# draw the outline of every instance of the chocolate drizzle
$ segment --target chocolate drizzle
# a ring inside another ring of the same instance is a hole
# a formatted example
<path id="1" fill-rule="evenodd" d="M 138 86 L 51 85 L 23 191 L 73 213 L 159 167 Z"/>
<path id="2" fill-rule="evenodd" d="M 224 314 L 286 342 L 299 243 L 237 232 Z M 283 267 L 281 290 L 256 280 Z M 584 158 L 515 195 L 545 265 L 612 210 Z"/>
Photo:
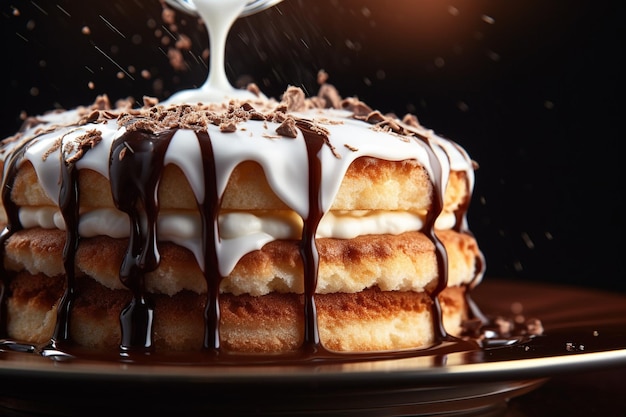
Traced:
<path id="1" fill-rule="evenodd" d="M 66 285 L 64 293 L 57 307 L 57 319 L 55 329 L 51 341 L 51 348 L 58 349 L 65 343 L 71 343 L 70 326 L 72 306 L 76 295 L 75 258 L 80 239 L 79 232 L 79 195 L 78 170 L 73 162 L 66 162 L 62 146 L 59 149 L 61 162 L 60 166 L 61 184 L 58 202 L 66 227 L 66 239 L 63 251 L 63 262 L 66 278 Z"/>
<path id="2" fill-rule="evenodd" d="M 165 154 L 174 132 L 173 130 L 154 133 L 137 130 L 130 130 L 116 140 L 112 147 L 109 161 L 111 189 L 114 202 L 118 209 L 128 214 L 130 222 L 130 234 L 128 247 L 120 269 L 120 280 L 134 294 L 131 302 L 121 313 L 120 317 L 122 336 L 120 347 L 122 351 L 136 350 L 149 352 L 152 348 L 152 326 L 154 311 L 153 303 L 145 292 L 145 274 L 156 269 L 159 263 L 159 255 L 157 245 L 157 220 L 159 208 L 157 190 L 164 163 Z"/>
<path id="3" fill-rule="evenodd" d="M 8 296 L 9 274 L 4 265 L 4 248 L 7 240 L 16 232 L 23 228 L 19 219 L 19 208 L 11 198 L 11 194 L 14 182 L 16 178 L 19 164 L 23 159 L 27 146 L 28 142 L 24 142 L 15 150 L 5 162 L 3 176 L 1 195 L 2 201 L 7 217 L 7 224 L 0 233 L 0 253 L 2 262 L 0 262 L 0 337 L 3 338 L 7 336 L 7 315 L 6 300 Z"/>
<path id="4" fill-rule="evenodd" d="M 207 299 L 204 313 L 205 327 L 204 348 L 215 354 L 219 353 L 221 345 L 219 327 L 220 318 L 219 291 L 220 284 L 223 278 L 219 268 L 219 260 L 217 255 L 219 240 L 218 218 L 221 198 L 217 190 L 216 178 L 217 178 L 214 153 L 210 138 L 207 132 L 201 131 L 196 133 L 200 146 L 202 156 L 205 191 L 204 195 L 205 201 L 198 202 L 202 223 L 202 238 L 204 258 L 204 272 L 207 285 Z"/>
<path id="5" fill-rule="evenodd" d="M 321 200 L 321 193 L 322 169 L 320 152 L 327 141 L 320 132 L 313 129 L 311 124 L 302 120 L 297 122 L 297 126 L 301 129 L 306 144 L 308 159 L 308 196 L 309 203 L 308 214 L 304 221 L 300 249 L 303 264 L 304 278 L 304 334 L 303 349 L 310 354 L 315 354 L 321 347 L 315 302 L 315 294 L 317 285 L 319 261 L 319 256 L 316 245 L 315 238 L 320 221 L 324 213 Z"/>

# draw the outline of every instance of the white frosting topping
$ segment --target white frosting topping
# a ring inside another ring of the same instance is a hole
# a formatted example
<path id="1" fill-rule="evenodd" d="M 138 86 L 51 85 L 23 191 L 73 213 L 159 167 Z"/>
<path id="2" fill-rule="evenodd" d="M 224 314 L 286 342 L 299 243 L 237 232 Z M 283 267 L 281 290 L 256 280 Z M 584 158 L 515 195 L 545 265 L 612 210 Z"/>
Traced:
<path id="1" fill-rule="evenodd" d="M 308 162 L 305 140 L 301 131 L 295 139 L 275 134 L 279 123 L 249 120 L 237 124 L 236 132 L 221 132 L 218 126 L 211 125 L 207 127 L 215 157 L 217 190 L 222 195 L 230 176 L 236 166 L 244 161 L 255 161 L 261 166 L 273 191 L 297 216 L 272 215 L 259 216 L 243 213 L 224 213 L 220 215 L 220 239 L 218 250 L 222 274 L 227 275 L 242 256 L 272 240 L 299 237 L 303 221 L 308 215 Z M 350 238 L 366 234 L 397 234 L 412 230 L 422 230 L 426 213 L 392 212 L 356 213 L 329 212 L 344 175 L 352 162 L 363 155 L 390 160 L 415 159 L 426 168 L 431 178 L 437 178 L 437 170 L 430 159 L 429 146 L 418 138 L 393 134 L 376 129 L 368 123 L 351 118 L 352 113 L 344 110 L 315 110 L 295 115 L 314 121 L 328 131 L 328 138 L 333 147 L 323 146 L 319 156 L 322 162 L 321 197 L 322 208 L 326 213 L 317 230 L 317 237 Z M 62 140 L 62 148 L 69 149 L 76 139 L 95 129 L 101 132 L 101 141 L 81 157 L 76 164 L 78 169 L 91 169 L 109 179 L 109 154 L 114 141 L 126 132 L 118 126 L 116 120 L 80 126 L 74 125 L 36 136 L 36 132 L 54 125 L 70 122 L 70 115 L 77 119 L 78 113 L 73 111 L 48 115 L 42 118 L 48 125 L 34 127 L 24 133 L 25 137 L 34 137 L 23 158 L 31 162 L 46 193 L 52 201 L 58 201 L 61 183 L 61 160 L 57 152 L 44 157 L 58 140 Z M 175 132 L 165 153 L 164 164 L 174 164 L 183 171 L 199 203 L 206 199 L 200 147 L 196 131 L 181 129 Z M 203 262 L 200 219 L 198 214 L 161 211 L 157 227 L 158 239 L 174 242 L 192 250 L 202 268 Z M 79 233 L 86 237 L 104 234 L 114 237 L 128 237 L 130 228 L 128 216 L 120 210 L 93 210 L 81 214 Z M 442 169 L 442 180 L 446 182 L 451 167 L 465 170 L 469 178 L 473 178 L 471 162 L 462 149 L 428 131 L 424 131 L 433 144 L 432 149 Z M 20 219 L 24 227 L 65 228 L 58 208 L 21 208 Z M 454 227 L 455 219 L 453 213 L 442 213 L 435 226 L 442 229 Z"/>

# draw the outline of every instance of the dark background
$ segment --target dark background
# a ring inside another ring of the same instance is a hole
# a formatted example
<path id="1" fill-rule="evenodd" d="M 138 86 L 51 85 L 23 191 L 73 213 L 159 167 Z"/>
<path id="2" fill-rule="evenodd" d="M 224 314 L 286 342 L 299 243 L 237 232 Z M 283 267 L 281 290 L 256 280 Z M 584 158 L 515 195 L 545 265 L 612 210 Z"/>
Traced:
<path id="1" fill-rule="evenodd" d="M 487 277 L 502 277 L 590 287 L 626 292 L 623 185 L 624 98 L 621 94 L 625 72 L 623 61 L 625 14 L 620 1 L 477 0 L 473 1 L 399 0 L 284 0 L 279 6 L 237 21 L 227 43 L 227 73 L 234 85 L 243 80 L 254 80 L 268 96 L 278 97 L 287 85 L 297 85 L 315 95 L 317 70 L 325 69 L 343 97 L 355 95 L 377 109 L 398 114 L 415 113 L 424 125 L 462 144 L 479 164 L 475 196 L 468 220 L 487 258 Z M 56 107 L 68 108 L 91 103 L 98 94 L 107 93 L 111 99 L 149 95 L 164 99 L 177 90 L 203 84 L 208 70 L 202 54 L 207 47 L 207 34 L 194 18 L 177 13 L 176 28 L 163 23 L 159 0 L 59 1 L 16 0 L 1 6 L 0 27 L 3 53 L 2 116 L 0 137 L 11 135 L 19 128 L 21 112 L 34 115 Z M 182 50 L 184 69 L 178 70 L 169 64 L 168 51 L 183 34 L 191 38 L 191 50 Z"/>

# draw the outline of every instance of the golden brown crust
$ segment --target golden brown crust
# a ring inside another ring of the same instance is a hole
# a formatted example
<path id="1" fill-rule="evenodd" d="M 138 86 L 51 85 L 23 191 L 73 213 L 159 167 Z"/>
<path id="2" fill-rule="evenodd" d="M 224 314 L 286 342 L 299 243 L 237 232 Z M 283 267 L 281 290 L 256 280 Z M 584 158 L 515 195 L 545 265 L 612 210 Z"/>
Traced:
<path id="1" fill-rule="evenodd" d="M 333 210 L 405 210 L 417 212 L 429 209 L 432 197 L 433 187 L 424 168 L 414 160 L 398 161 L 387 161 L 369 157 L 362 157 L 357 159 L 350 165 L 332 207 Z M 274 193 L 268 183 L 261 166 L 257 162 L 246 161 L 237 166 L 231 176 L 222 201 L 222 208 L 229 210 L 283 210 L 288 208 Z M 197 204 L 191 188 L 182 171 L 176 165 L 167 165 L 163 171 L 159 187 L 159 203 L 162 210 L 174 209 L 197 210 Z M 22 164 L 16 177 L 11 196 L 12 200 L 21 206 L 56 206 L 45 193 L 30 162 L 26 161 Z M 80 194 L 82 211 L 97 208 L 114 208 L 113 200 L 108 182 L 105 177 L 89 169 L 82 169 L 79 173 Z M 464 173 L 451 174 L 451 180 L 446 198 L 447 210 L 463 201 L 468 195 L 465 183 Z"/>
<path id="2" fill-rule="evenodd" d="M 375 288 L 352 294 L 328 294 L 316 296 L 320 335 L 324 345 L 331 350 L 350 351 L 384 350 L 426 346 L 434 341 L 431 312 L 433 303 L 425 293 L 405 292 L 387 292 Z M 258 297 L 246 295 L 237 296 L 225 294 L 220 298 L 222 344 L 225 349 L 246 352 L 264 352 L 295 350 L 302 342 L 303 320 L 302 295 L 273 293 Z M 8 308 L 9 337 L 33 343 L 44 343 L 53 335 L 57 301 L 63 293 L 64 278 L 21 273 L 11 280 Z M 115 348 L 120 344 L 119 313 L 130 300 L 130 292 L 122 290 L 110 290 L 83 276 L 77 280 L 77 295 L 71 321 L 71 337 L 82 346 L 101 348 Z M 171 297 L 160 295 L 150 295 L 155 304 L 154 335 L 155 348 L 165 350 L 201 350 L 203 340 L 205 296 L 186 291 Z M 440 297 L 446 325 L 456 333 L 465 314 L 464 288 L 448 288 Z"/>
<path id="3" fill-rule="evenodd" d="M 385 290 L 421 291 L 434 283 L 438 274 L 434 246 L 426 236 L 418 232 L 409 232 L 399 235 L 368 235 L 350 239 L 318 239 L 317 244 L 320 260 L 317 293 L 356 292 L 375 286 Z M 297 241 L 275 241 L 267 244 L 260 250 L 245 255 L 222 284 L 222 291 L 235 294 L 249 293 L 253 295 L 262 295 L 272 291 L 303 293 L 302 265 Z M 33 228 L 16 232 L 7 242 L 5 249 L 5 266 L 12 271 L 26 270 L 33 274 L 42 273 L 51 276 L 64 274 L 62 253 L 65 240 L 65 232 L 54 229 Z M 191 251 L 172 243 L 162 241 L 159 245 L 160 267 L 146 276 L 146 291 L 173 295 L 185 289 L 199 293 L 206 292 L 206 281 Z M 119 270 L 127 245 L 127 239 L 117 239 L 101 236 L 81 239 L 76 256 L 76 267 L 79 274 L 89 275 L 107 287 L 114 289 L 124 288 L 119 279 Z M 473 237 L 452 231 L 440 231 L 438 235 L 447 250 L 450 263 L 448 282 L 450 286 L 468 283 L 474 276 L 478 247 Z"/>

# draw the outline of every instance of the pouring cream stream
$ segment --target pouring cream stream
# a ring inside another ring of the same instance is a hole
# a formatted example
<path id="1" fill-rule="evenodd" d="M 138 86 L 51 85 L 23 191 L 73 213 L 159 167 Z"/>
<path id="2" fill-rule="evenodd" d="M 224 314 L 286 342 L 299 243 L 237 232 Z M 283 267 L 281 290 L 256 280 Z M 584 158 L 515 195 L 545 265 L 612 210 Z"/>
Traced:
<path id="1" fill-rule="evenodd" d="M 232 25 L 244 10 L 249 0 L 195 0 L 192 4 L 194 9 L 206 25 L 209 37 L 210 54 L 209 59 L 209 74 L 207 80 L 200 88 L 180 91 L 171 96 L 164 104 L 172 104 L 200 102 L 219 102 L 231 98 L 244 99 L 259 98 L 250 91 L 234 88 L 228 80 L 225 71 L 225 47 L 228 34 Z"/>

